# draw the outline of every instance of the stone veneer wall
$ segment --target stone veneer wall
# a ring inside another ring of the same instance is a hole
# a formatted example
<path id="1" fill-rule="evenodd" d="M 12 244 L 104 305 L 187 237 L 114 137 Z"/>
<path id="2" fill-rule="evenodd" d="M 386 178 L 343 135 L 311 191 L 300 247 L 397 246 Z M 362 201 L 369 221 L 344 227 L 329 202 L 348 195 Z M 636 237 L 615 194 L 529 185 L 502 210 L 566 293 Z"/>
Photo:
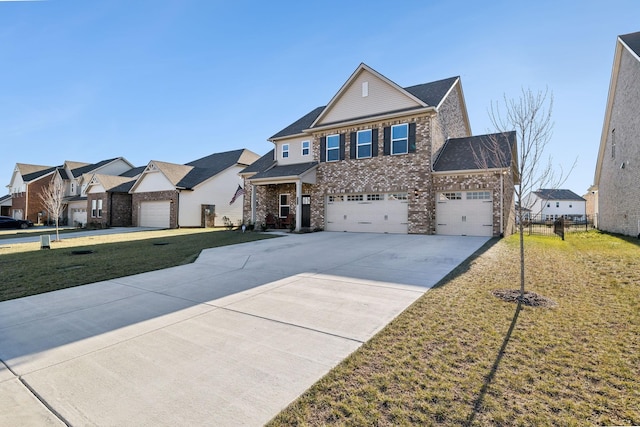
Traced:
<path id="1" fill-rule="evenodd" d="M 104 227 L 109 225 L 108 221 L 109 211 L 109 198 L 107 197 L 107 193 L 91 193 L 87 195 L 87 223 L 95 226 L 98 225 Z M 97 200 L 103 200 L 102 213 L 102 217 L 92 217 L 92 201 L 96 199 L 96 206 L 97 204 Z"/>
<path id="2" fill-rule="evenodd" d="M 455 138 L 471 136 L 470 129 L 467 129 L 465 118 L 462 111 L 460 86 L 456 85 L 439 109 L 433 125 L 432 148 L 434 155 L 440 150 L 447 138 Z"/>
<path id="3" fill-rule="evenodd" d="M 601 173 L 598 185 L 598 228 L 610 232 L 633 236 L 640 235 L 640 123 L 637 116 L 640 109 L 640 62 L 629 53 L 626 48 L 623 48 L 616 90 L 613 103 L 608 134 L 601 166 Z M 615 128 L 615 150 L 612 150 L 612 141 Z"/>
<path id="4" fill-rule="evenodd" d="M 179 224 L 177 222 L 177 216 L 179 201 L 179 193 L 175 190 L 168 190 L 166 191 L 135 193 L 132 196 L 132 223 L 135 227 L 139 225 L 139 220 L 140 204 L 145 201 L 161 201 L 168 200 L 173 202 L 170 212 L 170 228 L 178 228 Z"/>

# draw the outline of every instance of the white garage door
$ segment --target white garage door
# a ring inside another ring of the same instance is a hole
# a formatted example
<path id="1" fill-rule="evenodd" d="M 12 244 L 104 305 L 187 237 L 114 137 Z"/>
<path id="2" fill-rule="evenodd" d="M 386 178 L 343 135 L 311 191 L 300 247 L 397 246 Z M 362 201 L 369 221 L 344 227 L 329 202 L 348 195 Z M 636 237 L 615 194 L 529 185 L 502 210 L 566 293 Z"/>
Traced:
<path id="1" fill-rule="evenodd" d="M 325 230 L 330 231 L 368 232 L 381 233 L 397 233 L 406 234 L 408 230 L 408 198 L 407 193 L 367 193 L 362 194 L 340 194 L 328 195 L 326 201 L 326 225 Z"/>
<path id="2" fill-rule="evenodd" d="M 76 226 L 79 225 L 83 225 L 83 226 L 87 224 L 87 212 L 86 208 L 73 208 L 72 211 L 72 225 Z"/>
<path id="3" fill-rule="evenodd" d="M 491 193 L 483 191 L 473 191 L 471 192 L 444 192 L 438 194 L 436 209 L 436 233 L 446 235 L 493 236 L 493 203 L 491 199 Z"/>
<path id="4" fill-rule="evenodd" d="M 147 227 L 170 228 L 170 201 L 148 201 L 141 203 L 140 214 L 140 227 Z"/>

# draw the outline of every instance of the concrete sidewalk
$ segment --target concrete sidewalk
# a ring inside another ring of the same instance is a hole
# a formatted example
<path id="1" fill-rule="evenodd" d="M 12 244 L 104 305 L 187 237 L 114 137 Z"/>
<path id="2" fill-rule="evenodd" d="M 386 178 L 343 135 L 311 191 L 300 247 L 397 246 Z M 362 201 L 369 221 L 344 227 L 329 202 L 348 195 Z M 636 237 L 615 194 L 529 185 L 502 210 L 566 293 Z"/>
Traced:
<path id="1" fill-rule="evenodd" d="M 378 331 L 483 244 L 488 238 L 466 237 L 368 234 L 324 232 L 289 236 L 203 251 L 196 263 L 0 303 L 0 417 L 0 425 L 154 425 L 262 425 Z"/>

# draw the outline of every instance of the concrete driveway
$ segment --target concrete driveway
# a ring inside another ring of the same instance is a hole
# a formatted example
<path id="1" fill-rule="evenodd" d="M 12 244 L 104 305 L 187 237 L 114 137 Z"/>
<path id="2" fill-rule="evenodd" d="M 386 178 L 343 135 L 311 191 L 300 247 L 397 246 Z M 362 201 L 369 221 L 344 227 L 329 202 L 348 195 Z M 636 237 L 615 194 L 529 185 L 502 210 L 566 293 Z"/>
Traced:
<path id="1" fill-rule="evenodd" d="M 0 303 L 0 426 L 93 425 L 157 426 L 162 425 L 262 425 L 386 325 L 451 270 L 483 245 L 488 238 L 472 237 L 322 233 L 295 235 L 203 251 L 196 263 Z"/>

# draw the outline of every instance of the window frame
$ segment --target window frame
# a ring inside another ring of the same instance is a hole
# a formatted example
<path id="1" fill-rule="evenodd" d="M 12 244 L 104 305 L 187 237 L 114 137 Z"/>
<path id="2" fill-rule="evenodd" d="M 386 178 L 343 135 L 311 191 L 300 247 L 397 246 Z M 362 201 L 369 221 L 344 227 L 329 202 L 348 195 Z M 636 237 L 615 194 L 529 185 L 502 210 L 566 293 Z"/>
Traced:
<path id="1" fill-rule="evenodd" d="M 278 198 L 279 202 L 279 208 L 278 215 L 279 213 L 279 218 L 285 218 L 289 215 L 290 211 L 289 198 L 289 194 L 287 193 L 280 193 Z M 283 209 L 285 209 L 286 207 L 286 212 L 283 216 Z M 283 205 L 283 196 L 285 198 L 285 202 Z"/>
<path id="2" fill-rule="evenodd" d="M 310 149 L 311 145 L 309 140 L 305 140 L 301 142 L 301 154 L 302 156 L 306 156 L 310 155 Z M 306 143 L 306 148 L 305 146 Z M 306 149 L 306 154 L 305 152 Z"/>
<path id="3" fill-rule="evenodd" d="M 287 142 L 286 144 L 282 144 L 282 146 L 281 155 L 283 159 L 289 158 L 289 145 Z"/>
<path id="4" fill-rule="evenodd" d="M 390 155 L 399 155 L 408 154 L 409 150 L 409 123 L 401 123 L 403 124 L 392 125 L 390 131 Z M 403 127 L 406 129 L 406 136 L 402 138 L 394 138 L 394 129 L 398 128 Z M 395 147 L 394 143 L 398 142 L 404 140 L 406 145 L 405 147 L 405 151 L 401 152 L 395 152 L 394 147 Z"/>
<path id="5" fill-rule="evenodd" d="M 96 218 L 97 216 L 97 201 L 98 200 L 94 199 L 91 202 L 91 216 L 92 218 Z"/>
<path id="6" fill-rule="evenodd" d="M 340 160 L 340 134 L 326 135 L 325 160 L 327 162 L 336 162 Z M 337 145 L 334 147 L 330 147 L 330 141 L 335 139 L 337 141 Z M 330 153 L 335 153 L 335 159 L 330 159 Z"/>
<path id="7" fill-rule="evenodd" d="M 362 159 L 369 158 L 373 157 L 373 134 L 371 129 L 367 129 L 365 130 L 360 130 L 356 132 L 356 159 Z M 361 156 L 360 151 L 361 147 L 363 148 L 369 146 L 369 156 Z M 361 134 L 366 135 L 364 134 L 369 134 L 369 142 L 360 143 L 361 138 Z"/>
<path id="8" fill-rule="evenodd" d="M 97 202 L 97 218 L 102 218 L 103 208 L 103 201 L 102 199 L 98 199 Z"/>

